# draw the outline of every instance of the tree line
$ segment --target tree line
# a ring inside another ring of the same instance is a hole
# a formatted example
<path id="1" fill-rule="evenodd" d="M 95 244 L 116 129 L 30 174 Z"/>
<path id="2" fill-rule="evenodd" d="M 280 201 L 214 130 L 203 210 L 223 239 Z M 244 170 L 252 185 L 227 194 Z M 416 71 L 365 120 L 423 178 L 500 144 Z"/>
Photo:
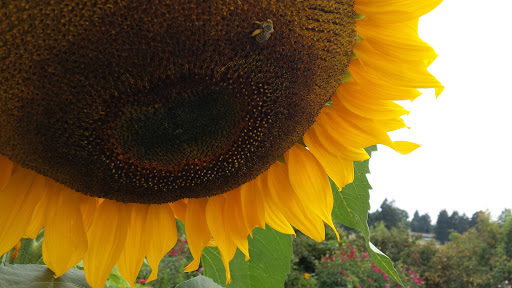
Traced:
<path id="1" fill-rule="evenodd" d="M 451 232 L 456 232 L 461 234 L 476 226 L 478 217 L 482 214 L 482 211 L 477 211 L 470 218 L 465 214 L 460 215 L 456 210 L 450 216 L 445 209 L 439 212 L 436 223 L 433 224 L 430 216 L 427 213 L 420 215 L 417 209 L 409 222 L 409 215 L 406 211 L 395 206 L 394 200 L 389 201 L 386 198 L 381 205 L 379 210 L 368 214 L 368 223 L 370 227 L 382 221 L 387 229 L 400 227 L 409 229 L 413 232 L 424 233 L 430 233 L 435 234 L 435 239 L 443 244 L 449 241 L 449 236 Z"/>

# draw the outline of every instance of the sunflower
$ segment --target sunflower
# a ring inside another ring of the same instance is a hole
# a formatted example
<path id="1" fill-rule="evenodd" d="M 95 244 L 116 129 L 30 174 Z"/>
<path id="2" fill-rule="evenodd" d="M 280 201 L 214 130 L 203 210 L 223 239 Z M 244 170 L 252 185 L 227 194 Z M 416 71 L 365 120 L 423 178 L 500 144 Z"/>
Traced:
<path id="1" fill-rule="evenodd" d="M 333 202 L 328 176 L 341 188 L 354 179 L 353 161 L 362 161 L 369 157 L 363 148 L 382 143 L 401 153 L 409 153 L 419 146 L 409 142 L 391 140 L 386 133 L 406 126 L 400 117 L 408 112 L 392 100 L 412 100 L 421 95 L 416 88 L 435 88 L 437 96 L 444 87 L 425 69 L 437 57 L 432 48 L 419 38 L 417 32 L 419 17 L 436 7 L 442 0 L 187 1 L 183 0 L 137 1 L 12 1 L 1 4 L 0 43 L 0 254 L 7 252 L 23 238 L 34 238 L 44 226 L 43 261 L 58 277 L 82 260 L 87 281 L 94 287 L 102 287 L 115 264 L 125 279 L 133 284 L 145 258 L 153 270 L 148 282 L 156 278 L 159 261 L 177 241 L 176 218 L 183 221 L 193 260 L 185 270 L 192 271 L 198 268 L 202 251 L 207 245 L 217 245 L 229 279 L 229 263 L 238 247 L 249 259 L 248 238 L 254 228 L 269 226 L 283 233 L 294 234 L 293 226 L 317 241 L 324 240 L 324 223 L 335 229 L 331 217 Z"/>

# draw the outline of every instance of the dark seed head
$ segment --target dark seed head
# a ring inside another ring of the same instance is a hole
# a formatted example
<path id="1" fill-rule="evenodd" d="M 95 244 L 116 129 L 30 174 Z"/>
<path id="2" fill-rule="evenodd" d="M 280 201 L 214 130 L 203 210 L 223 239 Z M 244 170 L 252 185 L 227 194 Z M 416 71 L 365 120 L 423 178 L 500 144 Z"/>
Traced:
<path id="1" fill-rule="evenodd" d="M 170 1 L 71 1 L 11 0 L 0 5 L 0 48 L 0 153 L 20 164 L 84 194 L 123 202 L 152 203 L 172 202 L 180 199 L 210 196 L 226 192 L 255 178 L 273 163 L 303 135 L 340 83 L 349 63 L 356 34 L 352 0 L 324 1 Z M 274 31 L 270 40 L 259 44 L 253 37 L 254 21 L 272 19 Z"/>

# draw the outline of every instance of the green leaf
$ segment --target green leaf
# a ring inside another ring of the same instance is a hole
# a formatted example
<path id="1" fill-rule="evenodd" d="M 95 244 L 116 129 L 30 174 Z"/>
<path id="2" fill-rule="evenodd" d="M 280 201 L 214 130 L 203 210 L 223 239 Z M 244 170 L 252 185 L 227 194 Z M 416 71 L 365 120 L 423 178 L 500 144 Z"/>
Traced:
<path id="1" fill-rule="evenodd" d="M 249 248 L 250 260 L 245 261 L 245 255 L 238 250 L 237 251 L 234 258 L 230 263 L 231 277 L 231 283 L 225 287 L 231 288 L 242 287 L 246 288 L 275 287 L 283 287 L 285 280 L 290 269 L 290 262 L 293 258 L 292 243 L 291 235 L 282 234 L 267 226 L 266 229 L 256 228 L 253 232 L 253 238 L 249 238 Z M 202 259 L 205 275 L 211 278 L 217 283 L 224 286 L 226 283 L 225 270 L 217 247 L 206 247 L 203 252 Z"/>
<path id="2" fill-rule="evenodd" d="M 55 288 L 87 288 L 91 287 L 86 283 L 84 272 L 76 269 L 71 269 L 63 275 L 57 278 L 54 278 L 54 273 L 47 267 L 43 265 L 28 264 L 28 265 L 8 265 L 0 265 L 0 279 L 1 287 L 22 288 L 46 288 L 50 287 Z"/>
<path id="3" fill-rule="evenodd" d="M 178 288 L 221 288 L 223 287 L 217 284 L 211 279 L 207 277 L 203 276 L 199 276 L 184 282 L 175 287 Z"/>
<path id="4" fill-rule="evenodd" d="M 110 288 L 129 288 L 131 287 L 128 281 L 123 278 L 120 274 L 116 266 L 114 266 L 110 273 L 106 283 L 106 286 Z"/>
<path id="5" fill-rule="evenodd" d="M 367 223 L 368 213 L 370 209 L 369 199 L 370 199 L 369 191 L 371 188 L 366 176 L 369 172 L 369 160 L 361 162 L 355 161 L 354 166 L 355 177 L 353 183 L 346 185 L 340 193 L 337 186 L 331 181 L 331 185 L 334 199 L 334 206 L 332 214 L 333 220 L 340 222 L 346 226 L 359 230 L 365 239 L 366 244 L 370 255 L 373 259 L 376 265 L 394 280 L 401 284 L 401 280 L 390 259 L 370 242 L 370 235 L 369 228 Z M 372 152 L 377 150 L 375 145 L 365 149 L 370 156 Z"/>

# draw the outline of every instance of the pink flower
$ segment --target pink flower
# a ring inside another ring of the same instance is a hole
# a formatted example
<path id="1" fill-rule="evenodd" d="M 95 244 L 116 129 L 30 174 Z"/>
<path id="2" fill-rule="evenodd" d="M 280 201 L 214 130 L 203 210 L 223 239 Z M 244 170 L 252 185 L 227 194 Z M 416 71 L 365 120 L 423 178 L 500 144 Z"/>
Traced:
<path id="1" fill-rule="evenodd" d="M 385 284 L 385 288 L 390 288 L 390 285 L 389 284 Z"/>
<path id="2" fill-rule="evenodd" d="M 370 283 L 373 282 L 372 279 L 368 279 L 366 280 Z"/>
<path id="3" fill-rule="evenodd" d="M 139 278 L 138 283 L 143 284 L 147 283 L 146 282 L 146 279 L 140 279 Z"/>
<path id="4" fill-rule="evenodd" d="M 342 275 L 344 274 L 345 270 L 341 270 L 339 274 Z"/>
<path id="5" fill-rule="evenodd" d="M 341 261 L 346 262 L 346 258 L 343 254 L 342 259 L 343 260 Z"/>
<path id="6" fill-rule="evenodd" d="M 351 248 L 351 246 L 348 242 L 347 244 L 347 247 L 350 248 Z"/>
<path id="7" fill-rule="evenodd" d="M 330 260 L 334 260 L 334 255 L 331 255 L 330 258 Z"/>
<path id="8" fill-rule="evenodd" d="M 351 259 L 355 258 L 354 257 L 355 252 L 355 248 L 353 248 L 350 253 L 348 257 Z"/>
<path id="9" fill-rule="evenodd" d="M 368 253 L 364 253 L 363 252 L 362 257 L 365 258 L 369 257 L 369 254 Z"/>

